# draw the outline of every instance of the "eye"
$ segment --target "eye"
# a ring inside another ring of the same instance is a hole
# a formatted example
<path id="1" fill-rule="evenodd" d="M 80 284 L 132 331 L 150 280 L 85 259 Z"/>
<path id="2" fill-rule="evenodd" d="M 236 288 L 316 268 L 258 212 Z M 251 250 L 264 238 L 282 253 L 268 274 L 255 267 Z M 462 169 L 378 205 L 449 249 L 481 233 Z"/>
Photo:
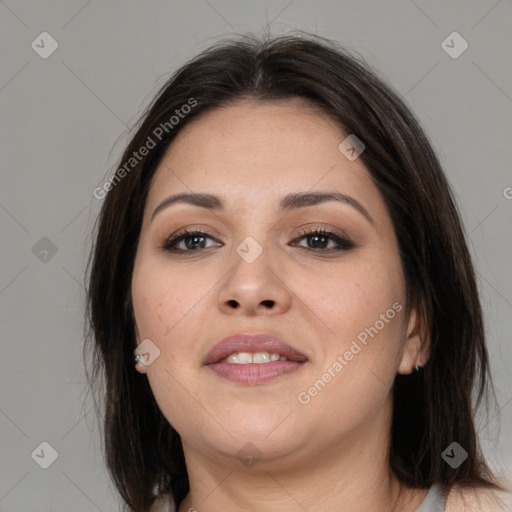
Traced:
<path id="1" fill-rule="evenodd" d="M 165 250 L 178 253 L 189 252 L 195 252 L 199 249 L 205 249 L 205 239 L 213 239 L 213 237 L 208 233 L 197 230 L 192 230 L 184 229 L 165 241 L 162 247 Z M 183 242 L 185 248 L 177 246 Z"/>
<path id="2" fill-rule="evenodd" d="M 308 239 L 312 242 L 313 247 L 300 246 L 315 252 L 327 253 L 350 250 L 356 246 L 352 242 L 346 235 L 338 235 L 324 229 L 315 228 L 303 230 L 300 237 L 292 241 L 295 243 L 297 240 Z M 213 236 L 204 231 L 184 229 L 164 241 L 162 248 L 167 251 L 175 253 L 197 252 L 201 250 L 215 245 L 206 246 L 207 239 L 214 240 Z M 328 247 L 331 241 L 335 246 Z"/>
<path id="3" fill-rule="evenodd" d="M 302 236 L 295 240 L 308 239 L 312 242 L 313 247 L 306 247 L 306 248 L 314 251 L 327 253 L 348 250 L 354 248 L 355 246 L 351 240 L 345 235 L 338 235 L 324 229 L 316 228 L 302 231 Z M 334 242 L 334 247 L 328 247 L 329 242 Z"/>

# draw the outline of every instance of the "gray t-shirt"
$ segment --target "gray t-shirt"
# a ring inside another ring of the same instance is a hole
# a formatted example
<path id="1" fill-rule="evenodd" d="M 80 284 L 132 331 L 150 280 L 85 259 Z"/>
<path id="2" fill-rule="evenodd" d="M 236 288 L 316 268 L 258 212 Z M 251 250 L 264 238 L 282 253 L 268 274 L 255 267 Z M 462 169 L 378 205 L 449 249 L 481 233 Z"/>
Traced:
<path id="1" fill-rule="evenodd" d="M 415 512 L 445 512 L 446 500 L 447 498 L 440 485 L 436 483 L 431 486 L 427 494 L 424 499 Z"/>

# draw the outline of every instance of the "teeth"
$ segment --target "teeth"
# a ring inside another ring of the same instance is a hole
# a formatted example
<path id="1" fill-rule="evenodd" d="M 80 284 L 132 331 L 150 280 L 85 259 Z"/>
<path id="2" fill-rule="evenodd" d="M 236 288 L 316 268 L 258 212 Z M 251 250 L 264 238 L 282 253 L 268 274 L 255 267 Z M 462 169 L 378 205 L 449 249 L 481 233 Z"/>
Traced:
<path id="1" fill-rule="evenodd" d="M 277 353 L 261 352 L 252 353 L 242 352 L 231 354 L 225 361 L 229 363 L 240 364 L 257 363 L 255 364 L 266 363 L 273 361 L 283 360 L 284 361 L 289 360 L 285 357 Z"/>
<path id="2" fill-rule="evenodd" d="M 231 363 L 238 363 L 238 354 L 232 354 L 227 358 L 226 362 Z"/>
<path id="3" fill-rule="evenodd" d="M 270 361 L 270 356 L 268 352 L 258 352 L 253 354 L 252 358 L 252 362 L 255 363 L 265 363 Z"/>
<path id="4" fill-rule="evenodd" d="M 239 364 L 243 364 L 252 363 L 253 361 L 253 357 L 251 353 L 247 353 L 242 352 L 238 353 L 237 362 Z"/>

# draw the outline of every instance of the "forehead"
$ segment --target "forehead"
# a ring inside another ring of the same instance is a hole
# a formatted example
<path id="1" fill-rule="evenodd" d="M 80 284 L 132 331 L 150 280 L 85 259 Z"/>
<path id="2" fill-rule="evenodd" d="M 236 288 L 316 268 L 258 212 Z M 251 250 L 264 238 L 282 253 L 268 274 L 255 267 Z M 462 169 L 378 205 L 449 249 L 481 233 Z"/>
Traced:
<path id="1" fill-rule="evenodd" d="M 342 185 L 355 186 L 370 185 L 369 174 L 360 160 L 350 161 L 339 151 L 338 146 L 348 136 L 337 123 L 317 107 L 301 99 L 290 99 L 282 101 L 267 101 L 245 100 L 206 112 L 185 126 L 168 149 L 153 178 L 149 199 L 164 194 L 167 189 L 176 187 L 216 191 L 220 194 L 242 186 L 252 191 L 291 188 L 312 189 L 315 185 L 324 186 Z"/>

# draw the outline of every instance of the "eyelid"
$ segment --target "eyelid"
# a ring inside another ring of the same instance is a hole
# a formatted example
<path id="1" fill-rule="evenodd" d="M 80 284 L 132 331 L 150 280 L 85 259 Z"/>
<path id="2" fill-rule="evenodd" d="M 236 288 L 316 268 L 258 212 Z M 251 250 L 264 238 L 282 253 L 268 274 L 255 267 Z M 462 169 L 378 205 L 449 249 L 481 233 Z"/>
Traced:
<path id="1" fill-rule="evenodd" d="M 316 222 L 318 223 L 311 223 L 301 229 L 300 232 L 301 235 L 306 235 L 315 230 L 330 232 L 338 236 L 351 240 L 351 237 L 343 230 L 339 228 L 326 223 Z"/>
<path id="2" fill-rule="evenodd" d="M 351 239 L 347 232 L 340 228 L 324 222 L 311 222 L 305 225 L 300 224 L 300 227 L 294 226 L 290 227 L 292 231 L 299 229 L 299 234 L 302 235 L 309 234 L 310 231 L 321 230 L 331 231 L 341 237 Z M 168 240 L 176 236 L 180 236 L 182 233 L 200 231 L 214 238 L 221 238 L 226 235 L 221 234 L 216 230 L 201 224 L 192 224 L 180 228 L 174 231 L 170 234 L 164 236 L 164 240 Z M 272 227 L 268 233 L 277 231 L 277 227 Z M 218 232 L 214 235 L 212 231 Z M 291 235 L 282 235 L 286 237 Z"/>

